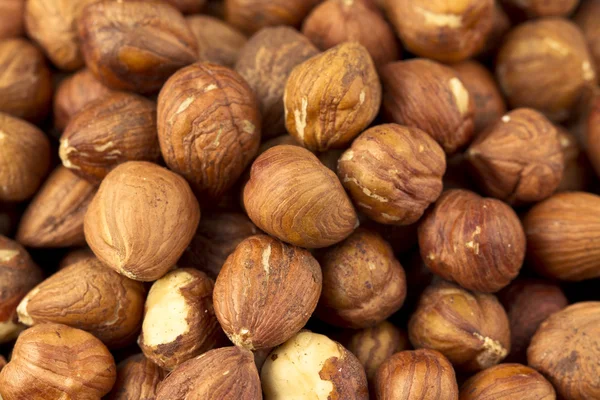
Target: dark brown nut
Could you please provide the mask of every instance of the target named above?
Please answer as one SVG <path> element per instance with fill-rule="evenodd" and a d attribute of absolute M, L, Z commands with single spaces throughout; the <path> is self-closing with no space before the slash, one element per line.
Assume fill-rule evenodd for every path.
<path fill-rule="evenodd" d="M 600 24 L 597 23 L 600 18 L 600 1 L 596 0 L 583 1 L 574 19 L 575 23 L 580 27 L 587 41 L 590 51 L 595 62 L 596 72 L 600 71 Z"/>
<path fill-rule="evenodd" d="M 361 226 L 362 226 L 375 231 L 381 235 L 392 247 L 395 254 L 400 254 L 405 253 L 417 246 L 418 241 L 417 236 L 417 230 L 418 224 L 404 225 L 405 226 L 381 224 L 375 222 L 367 219 L 366 221 L 361 221 Z"/>
<path fill-rule="evenodd" d="M 172 6 L 162 1 L 152 0 L 136 0 L 120 1 L 104 0 L 86 7 L 79 20 L 78 26 L 82 49 L 87 66 L 102 83 L 111 88 L 146 93 L 156 92 L 173 73 L 197 60 L 197 46 L 196 39 L 180 12 Z"/>
<path fill-rule="evenodd" d="M 444 190 L 455 189 L 463 189 L 473 191 L 477 191 L 477 187 L 469 172 L 469 166 L 467 162 L 465 153 L 458 153 L 447 158 L 447 168 L 443 180 Z"/>
<path fill-rule="evenodd" d="M 366 49 L 356 42 L 345 42 L 307 60 L 293 69 L 286 83 L 284 95 L 285 121 L 288 132 L 307 148 L 314 151 L 325 151 L 331 148 L 343 148 L 371 124 L 378 113 L 381 102 L 381 86 L 374 63 Z M 338 78 L 332 80 L 333 75 Z"/>
<path fill-rule="evenodd" d="M 248 83 L 256 95 L 259 103 L 262 116 L 263 137 L 268 138 L 276 136 L 286 132 L 283 99 L 285 86 L 288 78 L 294 67 L 312 57 L 318 54 L 318 50 L 307 38 L 291 27 L 280 26 L 264 28 L 251 37 L 241 50 L 236 64 L 235 69 Z"/>
<path fill-rule="evenodd" d="M 192 14 L 202 12 L 208 0 L 165 0 L 169 3 L 174 6 L 184 14 Z"/>
<path fill-rule="evenodd" d="M 544 321 L 532 339 L 527 355 L 529 365 L 548 378 L 556 390 L 559 397 L 566 400 L 590 400 L 600 398 L 600 387 L 598 383 L 598 360 L 600 356 L 600 302 L 582 302 L 570 306 L 561 311 L 554 314 Z"/>
<path fill-rule="evenodd" d="M 27 208 L 21 220 L 16 237 L 19 242 L 29 247 L 48 248 L 79 246 L 86 244 L 83 228 L 84 217 L 88 207 L 96 191 L 95 187 L 83 179 L 71 173 L 68 169 L 61 166 L 52 173 Z"/>
<path fill-rule="evenodd" d="M 166 274 L 175 264 L 191 240 L 197 228 L 200 218 L 200 209 L 198 203 L 186 181 L 176 174 L 164 168 L 147 162 L 131 161 L 118 166 L 107 175 L 89 206 L 84 219 L 84 230 L 87 243 L 98 258 L 111 268 L 132 279 L 143 281 L 154 281 Z"/>
<path fill-rule="evenodd" d="M 0 41 L 0 111 L 33 122 L 40 122 L 45 118 L 48 112 L 52 94 L 52 88 L 51 75 L 41 51 L 25 39 L 15 38 Z"/>
<path fill-rule="evenodd" d="M 342 149 L 331 149 L 324 153 L 320 153 L 317 155 L 321 163 L 329 169 L 335 173 L 337 173 L 338 162 L 345 150 Z"/>
<path fill-rule="evenodd" d="M 527 248 L 528 260 L 540 274 L 555 279 L 570 281 L 578 281 L 600 277 L 600 196 L 582 192 L 569 192 L 556 194 L 533 207 L 524 218 L 523 223 L 527 239 Z"/>
<path fill-rule="evenodd" d="M 431 400 L 458 400 L 459 391 L 454 370 L 450 362 L 438 351 L 426 349 L 422 349 L 414 351 L 400 351 L 389 358 L 380 366 L 375 378 L 375 395 L 382 400 L 411 400 L 417 398 Z"/>
<path fill-rule="evenodd" d="M 112 355 L 101 341 L 84 331 L 59 324 L 42 324 L 24 331 L 19 337 L 13 350 L 11 360 L 0 372 L 0 396 L 6 400 L 35 399 L 100 399 L 110 391 L 116 381 L 116 366 Z"/>
<path fill-rule="evenodd" d="M 438 281 L 427 288 L 422 295 L 418 305 L 409 322 L 408 333 L 412 344 L 417 348 L 429 348 L 439 351 L 447 357 L 455 367 L 464 371 L 476 371 L 485 369 L 497 364 L 505 358 L 510 350 L 510 329 L 508 317 L 502 306 L 494 295 L 468 291 L 454 284 L 443 281 Z"/>
<path fill-rule="evenodd" d="M 156 122 L 156 104 L 142 96 L 126 93 L 113 93 L 94 102 L 71 118 L 60 140 L 59 154 L 63 165 L 75 174 L 94 184 L 99 184 L 114 167 L 128 161 L 158 161 L 160 153 Z"/>
<path fill-rule="evenodd" d="M 137 354 L 122 361 L 117 367 L 117 380 L 111 392 L 107 397 L 107 400 L 134 400 L 138 399 L 145 400 L 152 400 L 156 398 L 156 392 L 158 384 L 163 380 L 165 374 L 162 369 L 141 354 Z"/>
<path fill-rule="evenodd" d="M 469 58 L 482 49 L 488 34 L 492 30 L 494 0 L 460 0 L 451 2 L 422 0 L 385 0 L 387 14 L 407 49 L 420 56 L 446 62 L 457 62 Z"/>
<path fill-rule="evenodd" d="M 459 78 L 457 73 L 450 68 L 430 60 L 420 59 L 391 63 L 381 68 L 381 76 L 383 87 L 383 95 L 382 110 L 388 120 L 402 125 L 419 128 L 433 137 L 444 149 L 446 153 L 451 154 L 466 146 L 471 140 L 474 134 L 474 102 L 468 91 Z"/>
<path fill-rule="evenodd" d="M 95 258 L 93 252 L 88 248 L 80 248 L 71 250 L 60 260 L 59 264 L 58 269 L 61 270 L 71 265 L 90 258 Z"/>
<path fill-rule="evenodd" d="M 533 18 L 546 17 L 558 17 L 562 16 L 567 17 L 576 9 L 580 0 L 503 0 L 501 2 L 511 13 L 517 17 Z"/>
<path fill-rule="evenodd" d="M 496 0 L 494 3 L 492 28 L 485 41 L 485 44 L 481 52 L 481 55 L 486 56 L 494 56 L 497 49 L 501 44 L 507 32 L 509 32 L 512 24 L 510 19 L 499 2 Z"/>
<path fill-rule="evenodd" d="M 21 217 L 22 209 L 21 204 L 17 203 L 4 203 L 0 202 L 0 234 L 5 236 L 12 237 Z"/>
<path fill-rule="evenodd" d="M 522 266 L 525 254 L 525 234 L 518 217 L 511 207 L 496 199 L 484 198 L 470 191 L 456 189 L 444 192 L 433 209 L 422 221 L 419 227 L 419 244 L 422 257 L 427 266 L 436 274 L 448 280 L 454 281 L 466 289 L 490 293 L 498 291 L 510 283 L 518 274 Z"/>
<path fill-rule="evenodd" d="M 318 263 L 308 251 L 284 243 L 265 235 L 256 235 L 241 242 L 225 263 L 216 280 L 213 297 L 215 312 L 223 330 L 234 344 L 252 350 L 278 346 L 297 333 L 306 323 L 317 306 L 322 286 L 322 274 Z"/>
<path fill-rule="evenodd" d="M 233 67 L 238 59 L 238 54 L 245 44 L 247 39 L 243 34 L 231 26 L 216 18 L 203 15 L 195 15 L 186 18 L 188 25 L 197 39 L 198 44 L 199 60 L 223 65 L 229 67 Z"/>
<path fill-rule="evenodd" d="M 50 166 L 50 143 L 45 134 L 36 127 L 22 120 L 0 112 L 0 201 L 13 202 L 25 200 L 33 196 L 46 176 Z"/>
<path fill-rule="evenodd" d="M 587 122 L 587 128 L 585 141 L 587 146 L 587 154 L 599 178 L 600 176 L 600 96 L 597 96 L 592 106 Z"/>
<path fill-rule="evenodd" d="M 227 22 L 246 33 L 251 34 L 265 27 L 273 26 L 286 25 L 298 27 L 311 10 L 320 0 L 225 0 L 225 18 Z"/>
<path fill-rule="evenodd" d="M 463 384 L 460 390 L 460 400 L 512 400 L 517 397 L 522 400 L 556 400 L 556 394 L 552 384 L 545 379 L 540 373 L 533 369 L 520 364 L 501 364 L 480 372 L 473 376 Z"/>
<path fill-rule="evenodd" d="M 24 32 L 24 16 L 26 0 L 5 0 L 0 3 L 0 40 L 8 38 L 22 36 Z"/>
<path fill-rule="evenodd" d="M 409 225 L 419 220 L 427 207 L 439 197 L 442 191 L 442 178 L 446 170 L 446 159 L 444 151 L 433 138 L 418 128 L 405 127 L 395 124 L 387 124 L 370 128 L 358 137 L 339 159 L 337 169 L 338 177 L 359 210 L 374 221 L 384 224 Z"/>
<path fill-rule="evenodd" d="M 278 136 L 263 142 L 259 148 L 258 155 L 262 154 L 271 148 L 276 146 L 283 145 L 288 145 L 302 147 L 296 140 L 295 138 L 290 135 L 285 134 L 285 135 Z M 322 154 L 327 154 L 331 152 L 319 154 L 319 158 L 323 164 L 327 166 L 327 164 L 323 162 L 321 158 Z M 338 149 L 333 151 L 339 151 Z M 336 164 L 337 166 L 337 159 Z"/>
<path fill-rule="evenodd" d="M 299 333 L 274 350 L 263 365 L 261 373 L 261 378 L 265 399 L 284 399 L 292 393 L 297 394 L 297 399 L 326 399 L 367 400 L 369 397 L 365 372 L 359 360 L 349 351 L 340 344 L 323 335 L 304 331 Z"/>
<path fill-rule="evenodd" d="M 244 189 L 244 205 L 250 219 L 262 230 L 282 240 L 295 245 L 308 248 L 320 248 L 330 246 L 343 240 L 351 234 L 359 223 L 356 213 L 340 182 L 335 174 L 320 163 L 317 157 L 307 150 L 296 146 L 282 145 L 271 148 L 257 158 L 250 171 L 250 178 Z"/>
<path fill-rule="evenodd" d="M 554 126 L 557 130 L 558 136 L 562 151 L 565 166 L 562 179 L 557 189 L 558 192 L 569 191 L 584 191 L 588 189 L 593 181 L 594 177 L 593 168 L 588 158 L 582 148 L 576 136 L 560 126 Z"/>
<path fill-rule="evenodd" d="M 496 64 L 496 73 L 498 81 L 512 108 L 525 107 L 533 108 L 543 113 L 550 119 L 557 122 L 564 121 L 574 114 L 582 97 L 595 85 L 597 78 L 592 58 L 583 35 L 575 24 L 560 18 L 547 18 L 524 23 L 511 31 L 499 51 Z"/>
<path fill-rule="evenodd" d="M 4 367 L 5 365 L 6 367 L 7 362 L 5 358 L 2 356 L 0 356 L 0 372 Z"/>
<path fill-rule="evenodd" d="M 333 325 L 349 328 L 359 329 L 373 326 L 383 321 L 401 308 L 406 296 L 406 281 L 404 269 L 394 256 L 391 246 L 376 233 L 359 227 L 351 236 L 341 243 L 322 252 L 317 255 L 323 276 L 323 289 L 316 312 L 317 316 L 322 320 Z"/>
<path fill-rule="evenodd" d="M 526 363 L 526 352 L 532 337 L 542 322 L 552 314 L 559 311 L 568 305 L 568 300 L 559 286 L 555 284 L 541 280 L 527 279 L 517 279 L 499 293 L 498 296 L 508 314 L 511 334 L 511 350 L 506 361 L 513 362 Z"/>
<path fill-rule="evenodd" d="M 171 77 L 163 87 L 158 97 L 158 133 L 161 150 L 166 163 L 170 169 L 186 178 L 200 198 L 218 199 L 234 184 L 254 157 L 260 144 L 261 128 L 259 107 L 250 88 L 239 74 L 228 68 L 216 64 L 204 63 L 197 63 L 179 71 Z"/>

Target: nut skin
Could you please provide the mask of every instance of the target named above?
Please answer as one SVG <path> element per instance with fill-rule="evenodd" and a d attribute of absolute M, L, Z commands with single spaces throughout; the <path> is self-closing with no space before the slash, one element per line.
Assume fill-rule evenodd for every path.
<path fill-rule="evenodd" d="M 400 309 L 406 297 L 406 279 L 404 269 L 394 256 L 391 246 L 376 233 L 359 227 L 349 238 L 335 246 L 319 252 L 316 256 L 322 269 L 323 279 L 323 287 L 316 314 L 322 320 L 332 325 L 357 329 L 374 326 L 387 318 Z"/>
<path fill-rule="evenodd" d="M 422 0 L 385 0 L 385 6 L 388 17 L 395 28 L 407 49 L 420 56 L 429 58 L 444 62 L 457 62 L 469 58 L 483 48 L 486 39 L 492 28 L 494 0 L 459 0 L 454 2 Z"/>
<path fill-rule="evenodd" d="M 582 31 L 587 41 L 592 56 L 595 61 L 596 71 L 600 71 L 600 26 L 597 22 L 600 17 L 600 1 L 596 0 L 589 0 L 582 3 L 574 17 L 574 21 Z"/>
<path fill-rule="evenodd" d="M 161 90 L 158 100 L 158 131 L 160 147 L 165 161 L 169 168 L 186 178 L 200 198 L 218 199 L 237 181 L 258 150 L 261 130 L 259 108 L 251 89 L 239 74 L 228 68 L 216 64 L 204 63 L 197 63 L 179 71 L 170 78 Z"/>
<path fill-rule="evenodd" d="M 184 363 L 173 372 L 167 376 L 165 380 L 159 384 L 156 400 L 181 400 L 190 399 L 219 400 L 228 398 L 243 400 L 262 400 L 261 384 L 258 372 L 254 363 L 254 357 L 250 351 L 237 347 L 225 347 L 209 351 Z"/>
<path fill-rule="evenodd" d="M 391 356 L 380 366 L 375 377 L 375 395 L 378 400 L 409 400 L 418 398 L 425 400 L 458 400 L 458 387 L 454 370 L 451 363 L 438 351 L 427 349 L 421 349 L 413 351 L 401 351 Z"/>
<path fill-rule="evenodd" d="M 335 174 L 320 163 L 316 156 L 307 150 L 296 146 L 280 145 L 268 150 L 257 158 L 250 171 L 250 178 L 243 191 L 244 206 L 251 220 L 261 229 L 267 233 L 293 245 L 309 248 L 320 248 L 330 246 L 343 240 L 350 235 L 359 224 L 355 210 Z"/>
<path fill-rule="evenodd" d="M 229 67 L 233 67 L 238 59 L 238 54 L 245 44 L 247 40 L 246 36 L 231 26 L 216 18 L 203 15 L 194 15 L 186 18 L 187 23 L 197 40 L 198 44 L 199 60 L 223 65 Z"/>
<path fill-rule="evenodd" d="M 514 210 L 499 200 L 481 197 L 474 192 L 458 189 L 444 191 L 431 211 L 423 218 L 418 230 L 420 252 L 424 262 L 431 271 L 445 279 L 456 282 L 466 289 L 490 293 L 496 292 L 510 283 L 518 274 L 522 266 L 525 254 L 525 232 Z"/>
<path fill-rule="evenodd" d="M 164 83 L 174 72 L 196 61 L 197 57 L 197 43 L 182 14 L 172 6 L 164 2 L 155 0 L 138 0 L 118 1 L 104 0 L 86 7 L 79 20 L 78 27 L 82 50 L 87 66 L 100 81 L 110 88 L 145 93 L 152 93 L 158 91 Z"/>
<path fill-rule="evenodd" d="M 556 400 L 556 394 L 552 384 L 545 379 L 542 375 L 535 370 L 526 366 L 519 364 L 500 364 L 480 372 L 473 376 L 462 385 L 460 392 L 460 400 L 511 400 L 517 398 L 524 400 Z"/>
<path fill-rule="evenodd" d="M 595 170 L 598 177 L 600 177 L 600 96 L 597 96 L 591 107 L 587 122 L 587 128 L 585 141 L 587 146 L 587 154 Z"/>
<path fill-rule="evenodd" d="M 575 24 L 560 18 L 545 18 L 524 23 L 512 30 L 507 36 L 498 54 L 496 64 L 496 76 L 511 108 L 529 107 L 537 110 L 554 122 L 564 121 L 574 114 L 581 100 L 596 83 L 597 77 L 594 67 L 594 63 L 582 33 Z"/>
<path fill-rule="evenodd" d="M 193 14 L 201 12 L 204 8 L 206 4 L 207 0 L 165 0 L 169 3 L 185 14 Z"/>
<path fill-rule="evenodd" d="M 365 372 L 359 360 L 349 351 L 340 344 L 323 335 L 306 331 L 302 331 L 274 350 L 264 363 L 261 373 L 261 379 L 266 400 L 286 398 L 290 393 L 294 393 L 297 400 L 325 400 L 334 399 L 357 400 L 368 400 L 369 396 Z"/>
<path fill-rule="evenodd" d="M 284 243 L 265 235 L 256 235 L 244 240 L 227 259 L 217 278 L 213 294 L 214 309 L 221 326 L 231 341 L 236 345 L 252 350 L 256 350 L 279 345 L 297 333 L 306 323 L 315 309 L 321 293 L 323 279 L 319 264 L 308 251 Z"/>
<path fill-rule="evenodd" d="M 24 31 L 24 22 L 25 0 L 5 0 L 0 5 L 0 40 L 8 38 L 23 36 Z"/>
<path fill-rule="evenodd" d="M 600 277 L 600 196 L 583 192 L 569 192 L 556 194 L 543 202 L 537 204 L 529 211 L 523 220 L 523 224 L 527 238 L 527 248 L 528 260 L 538 273 L 553 279 L 568 281 L 580 281 Z"/>
<path fill-rule="evenodd" d="M 286 83 L 284 95 L 285 119 L 287 131 L 309 150 L 324 152 L 331 148 L 344 148 L 372 122 L 378 113 L 381 102 L 381 85 L 373 62 L 366 48 L 356 42 L 345 42 L 307 60 L 293 69 Z M 331 80 L 331 76 L 336 76 L 340 79 Z"/>
<path fill-rule="evenodd" d="M 448 67 L 430 60 L 422 59 L 407 60 L 388 64 L 381 69 L 381 78 L 383 86 L 383 94 L 382 111 L 387 120 L 402 125 L 419 128 L 433 137 L 443 148 L 447 154 L 452 154 L 464 147 L 470 142 L 474 134 L 474 117 L 475 103 L 455 71 Z"/>
<path fill-rule="evenodd" d="M 158 384 L 163 380 L 165 374 L 162 369 L 141 354 L 137 354 L 129 357 L 121 362 L 117 367 L 117 379 L 113 388 L 107 397 L 107 400 L 151 400 L 156 398 L 156 392 Z"/>
<path fill-rule="evenodd" d="M 297 27 L 316 4 L 318 4 L 320 0 L 225 0 L 225 20 L 230 24 L 248 34 L 252 34 L 263 28 L 271 26 L 287 25 Z"/>
<path fill-rule="evenodd" d="M 28 247 L 41 248 L 54 248 L 76 246 L 85 245 L 85 239 L 83 226 L 85 214 L 92 199 L 96 192 L 96 188 L 85 180 L 75 175 L 65 167 L 59 166 L 53 171 L 27 208 L 21 219 L 16 236 L 17 240 Z"/>
<path fill-rule="evenodd" d="M 191 240 L 200 220 L 200 209 L 198 203 L 186 181 L 171 171 L 151 163 L 139 161 L 131 161 L 118 166 L 107 175 L 89 206 L 84 219 L 84 229 L 86 240 L 95 255 L 109 267 L 134 280 L 147 281 L 154 281 L 166 274 L 175 264 Z"/>
<path fill-rule="evenodd" d="M 160 154 L 156 122 L 156 104 L 144 97 L 133 94 L 117 92 L 97 100 L 75 115 L 69 122 L 60 140 L 59 154 L 64 166 L 77 175 L 96 185 L 116 166 L 127 161 L 158 161 Z"/>
<path fill-rule="evenodd" d="M 598 384 L 599 368 L 597 361 L 600 356 L 600 346 L 598 340 L 600 336 L 600 302 L 582 302 L 570 306 L 552 315 L 540 325 L 539 329 L 533 337 L 527 353 L 529 365 L 544 375 L 553 385 L 559 397 L 566 400 L 590 400 L 600 398 L 600 388 Z"/>
<path fill-rule="evenodd" d="M 580 2 L 580 0 L 528 0 L 524 1 L 520 0 L 502 0 L 501 3 L 507 9 L 511 15 L 533 19 L 533 18 L 548 17 L 567 17 L 576 9 Z"/>
<path fill-rule="evenodd" d="M 446 169 L 446 159 L 444 151 L 433 138 L 418 128 L 405 127 L 395 124 L 386 124 L 373 127 L 362 133 L 342 155 L 337 164 L 338 177 L 349 194 L 358 210 L 376 222 L 384 224 L 409 225 L 419 220 L 427 207 L 439 197 L 442 191 L 442 178 Z"/>
<path fill-rule="evenodd" d="M 250 38 L 246 44 L 240 51 L 235 70 L 245 79 L 256 95 L 262 115 L 263 138 L 269 138 L 274 137 L 286 132 L 283 99 L 285 86 L 288 78 L 294 67 L 319 53 L 316 47 L 303 35 L 291 27 L 280 26 L 263 28 Z"/>
<path fill-rule="evenodd" d="M 424 292 L 415 311 L 411 316 L 408 327 L 409 338 L 415 348 L 428 348 L 436 350 L 444 354 L 457 369 L 470 372 L 486 369 L 501 362 L 510 351 L 510 330 L 508 317 L 501 304 L 494 295 L 468 291 L 454 284 L 439 280 L 428 287 Z"/>
<path fill-rule="evenodd" d="M 110 391 L 116 381 L 116 366 L 112 355 L 101 341 L 84 331 L 59 324 L 42 324 L 26 330 L 18 338 L 12 353 L 11 361 L 0 371 L 0 395 L 5 400 L 33 399 L 38 400 L 66 398 L 73 399 L 99 399 Z"/>

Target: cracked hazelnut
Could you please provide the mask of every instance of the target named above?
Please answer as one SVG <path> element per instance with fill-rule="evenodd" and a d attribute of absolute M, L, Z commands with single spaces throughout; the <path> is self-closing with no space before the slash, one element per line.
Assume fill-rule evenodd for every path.
<path fill-rule="evenodd" d="M 126 359 L 117 365 L 117 380 L 111 392 L 107 397 L 107 400 L 151 400 L 156 398 L 156 392 L 158 384 L 163 380 L 165 374 L 162 369 L 141 354 L 137 354 Z"/>
<path fill-rule="evenodd" d="M 194 15 L 186 18 L 187 23 L 197 40 L 198 44 L 199 60 L 223 65 L 229 67 L 233 67 L 238 59 L 238 55 L 248 39 L 243 34 L 231 26 L 216 18 L 203 15 Z"/>
<path fill-rule="evenodd" d="M 185 14 L 193 14 L 201 12 L 204 8 L 208 0 L 165 0 L 169 3 Z"/>
<path fill-rule="evenodd" d="M 597 23 L 600 18 L 600 1 L 596 0 L 583 1 L 574 17 L 574 21 L 582 31 L 587 41 L 592 56 L 595 61 L 596 71 L 600 71 L 600 24 Z"/>
<path fill-rule="evenodd" d="M 321 0 L 225 0 L 225 18 L 227 22 L 246 33 L 251 34 L 265 27 L 274 26 L 287 25 L 297 27 L 311 10 Z"/>
<path fill-rule="evenodd" d="M 598 176 L 600 177 L 600 96 L 597 96 L 593 104 L 588 117 L 587 124 L 586 140 L 588 156 Z"/>
<path fill-rule="evenodd" d="M 533 18 L 558 16 L 569 16 L 577 7 L 579 3 L 579 0 L 504 0 L 500 1 L 509 12 L 517 17 Z"/>
<path fill-rule="evenodd" d="M 8 38 L 22 36 L 24 32 L 24 13 L 26 0 L 5 0 L 0 3 L 0 40 Z"/>

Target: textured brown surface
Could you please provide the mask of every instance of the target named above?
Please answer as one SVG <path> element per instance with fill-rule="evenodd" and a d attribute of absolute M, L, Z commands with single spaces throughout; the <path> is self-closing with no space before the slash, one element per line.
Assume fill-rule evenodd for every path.
<path fill-rule="evenodd" d="M 597 175 L 600 177 L 600 96 L 597 96 L 594 102 L 588 118 L 586 139 L 587 145 L 587 154 L 595 169 Z"/>
<path fill-rule="evenodd" d="M 524 16 L 528 18 L 546 17 L 557 16 L 569 16 L 577 7 L 580 2 L 580 0 L 508 0 L 501 0 L 501 3 L 512 13 L 516 13 L 520 16 Z M 583 1 L 584 4 L 587 1 Z"/>
<path fill-rule="evenodd" d="M 203 15 L 195 15 L 186 18 L 188 25 L 197 39 L 198 45 L 199 60 L 223 65 L 229 67 L 233 67 L 237 61 L 239 52 L 247 40 L 246 36 L 231 26 L 216 18 Z"/>
<path fill-rule="evenodd" d="M 188 14 L 198 13 L 203 10 L 208 0 L 165 0 L 174 6 L 178 9 L 183 13 Z"/>
<path fill-rule="evenodd" d="M 0 39 L 4 39 L 8 38 L 21 36 L 24 32 L 24 13 L 26 0 L 5 0 L 0 3 Z"/>
<path fill-rule="evenodd" d="M 600 73 L 600 24 L 597 23 L 600 18 L 600 0 L 589 0 L 582 2 L 581 6 L 574 17 L 574 21 L 581 29 L 587 41 L 592 56 L 595 61 L 596 71 Z"/>
<path fill-rule="evenodd" d="M 117 368 L 117 380 L 111 392 L 107 397 L 107 400 L 154 400 L 156 396 L 157 385 L 163 380 L 165 374 L 163 370 L 139 353 L 122 361 Z"/>
<path fill-rule="evenodd" d="M 283 25 L 298 26 L 310 11 L 320 0 L 225 0 L 225 18 L 228 23 L 249 34 L 251 34 L 265 27 Z"/>

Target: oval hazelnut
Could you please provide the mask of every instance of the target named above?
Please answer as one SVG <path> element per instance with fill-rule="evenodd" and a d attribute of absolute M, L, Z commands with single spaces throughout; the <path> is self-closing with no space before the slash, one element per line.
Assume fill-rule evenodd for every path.
<path fill-rule="evenodd" d="M 163 380 L 165 374 L 162 369 L 141 354 L 128 357 L 117 365 L 117 380 L 111 392 L 107 397 L 107 400 L 112 400 L 155 399 L 158 384 Z"/>
<path fill-rule="evenodd" d="M 248 39 L 243 34 L 236 29 L 220 20 L 209 16 L 201 15 L 194 15 L 186 18 L 187 23 L 197 40 L 198 44 L 199 60 L 212 63 L 219 64 L 229 67 L 233 67 L 238 59 L 238 55 Z"/>
<path fill-rule="evenodd" d="M 0 3 L 0 40 L 8 38 L 22 36 L 24 32 L 24 13 L 26 0 L 5 0 Z"/>
<path fill-rule="evenodd" d="M 586 134 L 587 154 L 595 170 L 598 177 L 600 177 L 600 96 L 597 96 L 593 104 L 588 117 L 586 129 L 587 128 Z"/>
<path fill-rule="evenodd" d="M 185 14 L 192 14 L 202 12 L 208 0 L 165 0 L 169 3 Z"/>
<path fill-rule="evenodd" d="M 320 0 L 225 0 L 225 18 L 227 22 L 246 33 L 251 34 L 265 27 L 283 25 L 298 26 L 310 11 Z"/>
<path fill-rule="evenodd" d="M 595 61 L 596 71 L 600 73 L 600 26 L 597 22 L 600 17 L 600 2 L 596 0 L 590 1 L 583 1 L 574 17 L 574 21 L 582 31 L 587 41 L 589 49 Z"/>
<path fill-rule="evenodd" d="M 514 15 L 520 17 L 532 18 L 558 16 L 569 16 L 579 4 L 579 0 L 507 0 L 501 0 L 502 4 Z"/>

